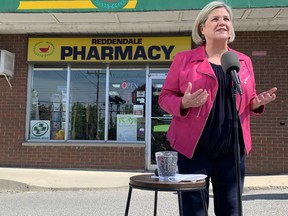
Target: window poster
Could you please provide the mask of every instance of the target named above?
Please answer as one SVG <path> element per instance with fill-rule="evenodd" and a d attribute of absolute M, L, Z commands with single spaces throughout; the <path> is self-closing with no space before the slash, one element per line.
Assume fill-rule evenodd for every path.
<path fill-rule="evenodd" d="M 137 141 L 137 118 L 133 115 L 117 115 L 117 141 Z"/>
<path fill-rule="evenodd" d="M 44 120 L 31 120 L 30 125 L 30 139 L 45 139 L 49 140 L 50 138 L 50 121 Z"/>
<path fill-rule="evenodd" d="M 136 117 L 143 117 L 144 106 L 142 105 L 133 105 L 133 113 L 135 116 Z"/>
<path fill-rule="evenodd" d="M 137 97 L 141 97 L 145 98 L 145 91 L 137 91 Z"/>

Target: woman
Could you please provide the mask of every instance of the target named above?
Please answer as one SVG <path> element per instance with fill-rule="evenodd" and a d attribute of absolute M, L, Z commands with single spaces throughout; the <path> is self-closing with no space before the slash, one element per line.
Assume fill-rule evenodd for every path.
<path fill-rule="evenodd" d="M 257 95 L 252 64 L 249 57 L 228 47 L 228 43 L 234 42 L 235 34 L 232 23 L 232 12 L 230 7 L 223 2 L 215 1 L 205 6 L 196 18 L 193 29 L 192 38 L 199 47 L 192 50 L 179 53 L 175 56 L 159 97 L 159 104 L 162 108 L 173 116 L 167 136 L 173 149 L 178 151 L 178 164 L 179 174 L 199 173 L 207 175 L 206 200 L 208 204 L 209 197 L 209 180 L 212 184 L 214 197 L 214 209 L 216 216 L 238 215 L 236 175 L 234 153 L 234 134 L 232 106 L 231 76 L 225 73 L 221 66 L 221 55 L 227 51 L 232 51 L 236 53 L 240 62 L 240 69 L 238 73 L 243 93 L 241 97 L 237 93 L 236 102 L 239 115 L 239 131 L 241 183 L 243 189 L 245 170 L 245 157 L 251 150 L 250 116 L 259 114 L 264 111 L 264 105 L 276 99 L 275 93 L 278 88 L 272 88 L 267 91 Z M 185 216 L 204 215 L 199 192 L 187 192 L 182 194 L 183 210 Z"/>

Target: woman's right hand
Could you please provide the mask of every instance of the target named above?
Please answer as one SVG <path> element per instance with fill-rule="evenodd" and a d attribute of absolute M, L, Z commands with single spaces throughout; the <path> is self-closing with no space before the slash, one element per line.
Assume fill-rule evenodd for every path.
<path fill-rule="evenodd" d="M 191 94 L 192 87 L 192 83 L 190 82 L 189 81 L 188 86 L 182 98 L 181 109 L 186 109 L 192 107 L 199 107 L 203 105 L 206 102 L 209 95 L 205 89 L 199 89 L 193 93 Z"/>

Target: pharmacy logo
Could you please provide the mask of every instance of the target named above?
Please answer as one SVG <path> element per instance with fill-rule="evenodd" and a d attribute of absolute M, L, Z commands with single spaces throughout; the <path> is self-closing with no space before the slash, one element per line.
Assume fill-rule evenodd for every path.
<path fill-rule="evenodd" d="M 33 48 L 34 54 L 40 57 L 45 57 L 50 56 L 54 53 L 55 49 L 55 47 L 53 43 L 49 42 L 39 42 L 35 44 Z"/>
<path fill-rule="evenodd" d="M 31 131 L 34 136 L 36 137 L 40 137 L 46 134 L 49 129 L 49 125 L 45 122 L 37 122 L 34 126 L 33 124 L 32 130 L 33 131 Z"/>
<path fill-rule="evenodd" d="M 112 10 L 117 9 L 121 9 L 127 4 L 129 0 L 92 0 L 92 2 L 97 8 L 101 9 Z"/>

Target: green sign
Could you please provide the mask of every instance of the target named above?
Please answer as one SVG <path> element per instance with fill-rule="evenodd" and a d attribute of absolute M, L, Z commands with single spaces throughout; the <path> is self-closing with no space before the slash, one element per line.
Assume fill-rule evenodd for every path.
<path fill-rule="evenodd" d="M 95 12 L 126 11 L 158 11 L 181 10 L 199 10 L 205 5 L 212 0 L 202 0 L 198 1 L 186 0 L 0 0 L 0 12 L 9 13 L 13 12 L 24 13 L 39 12 L 43 13 L 48 12 Z M 241 0 L 226 0 L 225 2 L 233 8 L 254 8 L 277 7 L 288 7 L 288 0 Z"/>

